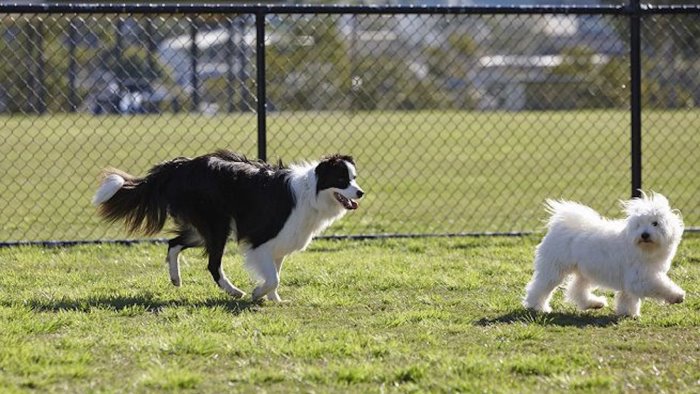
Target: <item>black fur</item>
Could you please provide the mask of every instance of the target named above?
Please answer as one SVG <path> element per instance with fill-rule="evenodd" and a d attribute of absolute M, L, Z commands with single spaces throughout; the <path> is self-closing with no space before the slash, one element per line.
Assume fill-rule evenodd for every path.
<path fill-rule="evenodd" d="M 107 173 L 115 173 L 125 178 L 125 185 L 111 198 L 100 206 L 100 214 L 109 221 L 125 220 L 128 229 L 133 232 L 141 232 L 148 235 L 158 233 L 163 227 L 169 213 L 178 225 L 178 234 L 185 239 L 192 240 L 203 239 L 208 253 L 223 246 L 233 230 L 238 241 L 247 242 L 254 248 L 274 237 L 279 233 L 295 205 L 294 198 L 287 179 L 290 170 L 280 165 L 275 166 L 259 161 L 254 161 L 232 152 L 223 150 L 191 159 L 179 158 L 160 164 L 152 168 L 144 178 L 137 178 L 116 170 L 108 170 Z M 237 225 L 235 229 L 230 228 L 233 219 Z M 198 242 L 189 242 L 196 246 Z"/>
<path fill-rule="evenodd" d="M 322 190 L 330 188 L 337 188 L 342 189 L 347 187 L 351 181 L 345 161 L 355 165 L 352 156 L 336 155 L 325 157 L 315 170 L 318 180 L 316 188 L 316 193 Z"/>

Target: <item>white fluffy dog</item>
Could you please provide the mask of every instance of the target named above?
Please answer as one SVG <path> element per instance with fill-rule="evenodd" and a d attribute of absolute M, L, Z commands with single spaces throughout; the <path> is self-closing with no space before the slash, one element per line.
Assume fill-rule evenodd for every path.
<path fill-rule="evenodd" d="M 551 215 L 547 225 L 548 232 L 536 249 L 533 278 L 527 286 L 523 303 L 526 308 L 544 312 L 551 312 L 549 302 L 556 287 L 571 274 L 566 293 L 567 299 L 581 309 L 596 309 L 606 306 L 606 298 L 592 293 L 598 287 L 616 290 L 616 311 L 618 315 L 638 317 L 640 313 L 641 300 L 646 297 L 661 299 L 671 304 L 684 302 L 685 292 L 667 276 L 683 232 L 683 224 L 679 211 L 670 209 L 668 200 L 660 194 L 652 192 L 648 197 L 645 193 L 639 198 L 621 202 L 622 208 L 627 215 L 626 219 L 612 220 L 604 218 L 591 208 L 574 202 L 547 200 L 546 205 Z"/>

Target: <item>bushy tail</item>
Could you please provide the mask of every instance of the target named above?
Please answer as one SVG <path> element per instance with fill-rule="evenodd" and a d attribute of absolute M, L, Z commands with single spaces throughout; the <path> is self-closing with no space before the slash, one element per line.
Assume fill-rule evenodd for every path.
<path fill-rule="evenodd" d="M 555 226 L 562 225 L 568 228 L 578 228 L 585 227 L 594 222 L 599 222 L 603 220 L 599 213 L 589 207 L 576 202 L 547 199 L 545 203 L 546 210 L 551 214 L 546 227 L 551 228 Z"/>
<path fill-rule="evenodd" d="M 97 191 L 93 197 L 92 202 L 93 205 L 98 206 L 103 203 L 107 201 L 119 191 L 125 183 L 126 179 L 122 175 L 112 172 L 107 171 L 105 173 L 104 178 L 100 186 Z"/>
<path fill-rule="evenodd" d="M 124 221 L 128 232 L 138 232 L 147 235 L 152 235 L 160 231 L 164 226 L 167 218 L 168 204 L 165 191 L 173 170 L 177 167 L 175 161 L 171 161 L 159 165 L 150 170 L 146 177 L 138 178 L 116 169 L 108 169 L 104 171 L 104 178 L 91 203 L 99 207 L 99 215 L 104 219 L 111 222 Z"/>

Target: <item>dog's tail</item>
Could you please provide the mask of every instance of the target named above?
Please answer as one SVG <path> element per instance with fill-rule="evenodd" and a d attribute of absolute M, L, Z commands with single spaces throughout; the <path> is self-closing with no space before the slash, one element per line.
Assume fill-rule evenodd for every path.
<path fill-rule="evenodd" d="M 128 232 L 139 232 L 149 236 L 158 232 L 164 227 L 168 211 L 168 204 L 166 191 L 174 170 L 183 159 L 177 159 L 153 167 L 145 177 L 139 178 L 128 174 L 118 169 L 108 168 L 103 172 L 104 177 L 91 202 L 99 208 L 99 215 L 104 219 L 111 222 L 124 221 Z"/>
<path fill-rule="evenodd" d="M 545 207 L 550 216 L 546 226 L 550 229 L 556 226 L 562 225 L 568 228 L 581 228 L 586 227 L 593 222 L 597 222 L 603 220 L 599 213 L 589 207 L 576 202 L 570 201 L 546 199 L 545 203 Z"/>

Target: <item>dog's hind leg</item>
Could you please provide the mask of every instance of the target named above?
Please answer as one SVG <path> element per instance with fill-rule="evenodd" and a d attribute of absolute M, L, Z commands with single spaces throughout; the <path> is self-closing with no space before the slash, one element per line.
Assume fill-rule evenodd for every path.
<path fill-rule="evenodd" d="M 590 309 L 599 309 L 605 307 L 607 304 L 605 297 L 595 295 L 592 291 L 594 289 L 590 282 L 577 272 L 569 282 L 567 287 L 566 296 L 567 300 L 575 304 L 578 308 L 583 310 Z"/>
<path fill-rule="evenodd" d="M 536 270 L 531 281 L 528 284 L 526 288 L 526 295 L 523 300 L 523 304 L 525 308 L 547 313 L 552 311 L 549 304 L 554 291 L 558 285 L 562 283 L 568 273 L 552 269 L 548 269 L 545 273 L 544 270 Z"/>
<path fill-rule="evenodd" d="M 196 230 L 188 228 L 182 228 L 178 231 L 179 235 L 168 242 L 168 250 L 166 260 L 168 264 L 170 277 L 172 284 L 179 287 L 181 285 L 181 281 L 179 261 L 179 254 L 181 251 L 192 247 L 201 246 L 203 242 Z"/>
<path fill-rule="evenodd" d="M 206 238 L 206 248 L 208 256 L 208 268 L 213 278 L 217 285 L 234 298 L 240 298 L 245 295 L 245 292 L 232 285 L 225 275 L 222 266 L 222 259 L 228 235 L 226 232 L 215 232 L 216 235 L 212 235 Z"/>

